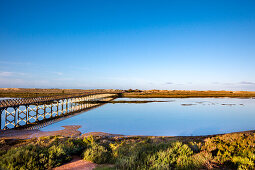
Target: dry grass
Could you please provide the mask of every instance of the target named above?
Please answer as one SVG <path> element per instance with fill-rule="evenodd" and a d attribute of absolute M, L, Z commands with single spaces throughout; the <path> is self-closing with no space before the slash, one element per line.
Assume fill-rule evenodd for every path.
<path fill-rule="evenodd" d="M 79 89 L 45 89 L 33 88 L 29 89 L 25 88 L 0 88 L 0 97 L 4 97 L 19 98 L 26 98 L 35 97 L 50 96 L 63 95 L 78 94 L 82 94 L 90 92 L 119 92 L 119 90 L 107 89 L 93 89 L 89 90 Z"/>
<path fill-rule="evenodd" d="M 186 98 L 205 97 L 231 97 L 246 98 L 255 97 L 255 92 L 247 91 L 196 91 L 176 90 L 145 90 L 147 91 L 137 92 L 129 92 L 123 93 L 123 97 L 136 98 Z"/>

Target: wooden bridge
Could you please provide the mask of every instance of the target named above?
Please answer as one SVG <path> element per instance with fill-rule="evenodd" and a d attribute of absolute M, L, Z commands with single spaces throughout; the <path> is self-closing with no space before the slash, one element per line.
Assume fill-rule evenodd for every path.
<path fill-rule="evenodd" d="M 41 127 L 37 125 L 47 124 L 47 122 L 52 123 L 52 121 L 61 118 L 71 115 L 78 112 L 98 106 L 104 103 L 96 101 L 109 101 L 114 99 L 118 97 L 119 93 L 86 93 L 88 94 L 70 95 L 66 95 L 47 97 L 27 98 L 9 99 L 0 101 L 0 114 L 1 112 L 0 121 L 0 130 L 3 129 L 21 128 L 28 127 L 32 127 L 36 125 L 39 127 Z"/>

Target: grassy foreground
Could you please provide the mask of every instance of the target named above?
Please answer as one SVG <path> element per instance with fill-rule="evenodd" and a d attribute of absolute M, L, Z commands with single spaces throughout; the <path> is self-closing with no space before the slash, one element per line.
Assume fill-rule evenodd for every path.
<path fill-rule="evenodd" d="M 98 164 L 114 164 L 114 167 L 109 169 L 254 169 L 255 157 L 255 134 L 251 132 L 249 133 L 238 133 L 214 136 L 215 137 L 187 137 L 179 138 L 163 137 L 94 137 L 76 138 L 56 137 L 58 136 L 36 138 L 27 140 L 1 140 L 0 149 L 0 169 L 48 169 L 59 166 L 71 160 L 73 155 L 79 155 L 85 160 L 91 161 Z"/>

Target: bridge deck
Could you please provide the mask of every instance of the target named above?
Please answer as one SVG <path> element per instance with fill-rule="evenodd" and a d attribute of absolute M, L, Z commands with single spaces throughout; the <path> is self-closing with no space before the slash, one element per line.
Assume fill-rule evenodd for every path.
<path fill-rule="evenodd" d="M 103 94 L 108 94 L 106 93 L 101 93 L 99 92 L 95 93 L 91 92 L 93 93 L 80 94 L 64 95 L 44 97 L 28 98 L 19 98 L 3 100 L 0 100 L 0 109 L 11 107 L 16 107 L 22 105 L 27 105 L 39 103 L 46 102 L 51 102 L 57 100 L 68 99 L 72 98 L 85 97 L 90 95 Z M 110 93 L 113 94 L 121 94 L 119 93 Z"/>

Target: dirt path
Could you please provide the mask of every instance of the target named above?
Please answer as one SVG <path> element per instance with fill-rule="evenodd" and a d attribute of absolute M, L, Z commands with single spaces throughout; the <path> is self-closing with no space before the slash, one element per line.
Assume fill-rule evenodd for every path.
<path fill-rule="evenodd" d="M 97 165 L 97 164 L 87 161 L 83 160 L 79 157 L 78 156 L 74 156 L 72 161 L 68 163 L 63 165 L 53 169 L 56 170 L 90 170 L 94 169 Z"/>

